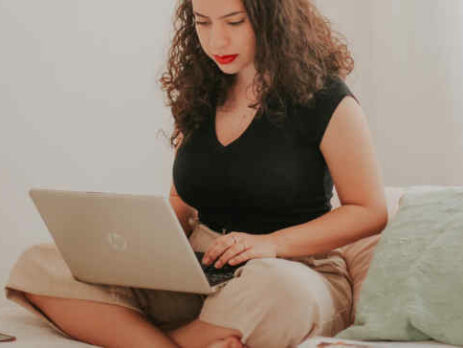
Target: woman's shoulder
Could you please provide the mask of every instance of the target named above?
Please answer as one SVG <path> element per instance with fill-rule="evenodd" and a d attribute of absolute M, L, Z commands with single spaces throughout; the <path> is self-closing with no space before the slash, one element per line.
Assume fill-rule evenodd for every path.
<path fill-rule="evenodd" d="M 315 93 L 315 97 L 319 104 L 328 102 L 332 102 L 349 95 L 353 97 L 358 101 L 354 94 L 344 79 L 337 75 L 328 78 L 325 83 L 323 88 L 322 88 Z"/>
<path fill-rule="evenodd" d="M 333 76 L 327 77 L 322 87 L 313 93 L 313 98 L 305 103 L 290 102 L 288 107 L 298 110 L 309 110 L 321 112 L 326 110 L 331 106 L 335 106 L 346 96 L 351 96 L 359 102 L 357 98 L 345 80 L 339 76 Z"/>
<path fill-rule="evenodd" d="M 291 104 L 290 117 L 299 133 L 306 139 L 318 145 L 331 118 L 335 110 L 342 100 L 347 96 L 351 96 L 358 102 L 357 98 L 348 85 L 341 77 L 335 76 L 327 79 L 323 87 L 319 90 L 315 92 L 311 102 L 304 104 Z"/>

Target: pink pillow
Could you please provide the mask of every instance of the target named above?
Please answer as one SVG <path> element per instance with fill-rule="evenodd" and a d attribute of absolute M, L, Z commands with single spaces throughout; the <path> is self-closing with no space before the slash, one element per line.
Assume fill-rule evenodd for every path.
<path fill-rule="evenodd" d="M 374 253 L 374 249 L 382 234 L 377 234 L 372 236 L 367 237 L 346 245 L 340 248 L 343 253 L 350 274 L 353 281 L 353 306 L 351 314 L 351 322 L 354 323 L 357 303 L 359 298 L 362 284 L 365 278 Z M 404 192 L 402 188 L 398 187 L 385 187 L 385 194 L 387 202 L 388 218 L 388 223 L 394 218 L 399 208 L 399 202 Z M 331 202 L 332 206 L 332 209 L 339 207 L 340 203 L 336 191 L 334 190 Z"/>

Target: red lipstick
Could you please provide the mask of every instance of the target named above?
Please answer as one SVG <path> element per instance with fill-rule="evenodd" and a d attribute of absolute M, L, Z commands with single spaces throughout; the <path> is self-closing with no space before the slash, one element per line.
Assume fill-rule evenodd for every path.
<path fill-rule="evenodd" d="M 234 61 L 238 55 L 236 53 L 235 55 L 231 55 L 221 56 L 214 55 L 214 58 L 221 64 L 228 64 Z"/>

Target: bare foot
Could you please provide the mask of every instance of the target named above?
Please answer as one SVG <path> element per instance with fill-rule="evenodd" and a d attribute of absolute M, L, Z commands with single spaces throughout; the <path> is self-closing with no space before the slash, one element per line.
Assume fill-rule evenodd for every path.
<path fill-rule="evenodd" d="M 224 339 L 221 339 L 213 342 L 209 345 L 204 348 L 247 348 L 247 346 L 242 344 L 240 339 L 235 336 L 231 336 Z"/>

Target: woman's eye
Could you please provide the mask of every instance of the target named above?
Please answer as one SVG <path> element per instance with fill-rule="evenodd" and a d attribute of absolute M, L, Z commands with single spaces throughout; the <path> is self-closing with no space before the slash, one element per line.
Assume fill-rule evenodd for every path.
<path fill-rule="evenodd" d="M 236 22 L 230 22 L 227 24 L 233 25 L 231 26 L 235 26 L 239 25 L 245 21 L 243 20 Z M 200 22 L 196 21 L 195 23 L 198 25 L 203 25 L 205 26 L 210 24 L 207 22 Z"/>
<path fill-rule="evenodd" d="M 242 21 L 234 22 L 229 22 L 229 24 L 235 26 L 240 24 L 244 22 L 244 20 L 240 20 Z"/>

